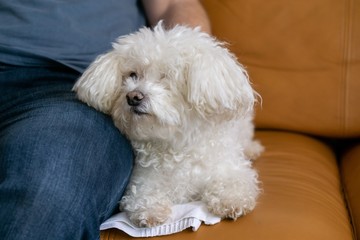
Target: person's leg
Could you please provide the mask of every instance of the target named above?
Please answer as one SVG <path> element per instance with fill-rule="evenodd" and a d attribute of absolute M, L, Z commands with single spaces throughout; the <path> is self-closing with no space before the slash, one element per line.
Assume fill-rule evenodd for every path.
<path fill-rule="evenodd" d="M 114 126 L 111 119 L 76 100 L 71 88 L 77 75 L 46 70 L 42 71 L 28 69 L 19 71 L 13 70 L 0 71 L 0 201 L 0 235 L 2 239 L 99 239 L 99 225 L 116 209 L 129 177 L 132 167 L 132 151 L 128 142 Z M 11 79 L 18 84 L 11 84 L 5 79 Z"/>

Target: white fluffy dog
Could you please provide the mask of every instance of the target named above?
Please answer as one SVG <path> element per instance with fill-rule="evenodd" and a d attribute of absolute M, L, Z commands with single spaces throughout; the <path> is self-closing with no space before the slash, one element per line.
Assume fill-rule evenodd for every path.
<path fill-rule="evenodd" d="M 227 49 L 213 38 L 197 29 L 179 26 L 166 31 L 160 22 L 154 29 L 144 28 L 133 34 L 121 37 L 113 45 L 113 50 L 97 58 L 73 87 L 80 99 L 100 111 L 111 115 L 116 126 L 131 140 L 136 156 L 135 165 L 130 182 L 120 204 L 120 209 L 126 211 L 131 221 L 142 227 L 150 227 L 163 223 L 170 215 L 172 205 L 192 201 L 203 201 L 211 212 L 223 218 L 236 218 L 252 210 L 255 206 L 259 190 L 256 170 L 252 168 L 250 159 L 256 158 L 263 149 L 258 142 L 253 140 L 253 107 L 257 95 L 249 84 L 247 73 Z"/>

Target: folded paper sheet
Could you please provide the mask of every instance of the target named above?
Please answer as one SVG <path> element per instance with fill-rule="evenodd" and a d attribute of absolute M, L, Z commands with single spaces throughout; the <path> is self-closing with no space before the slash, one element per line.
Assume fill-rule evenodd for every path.
<path fill-rule="evenodd" d="M 155 227 L 147 228 L 140 228 L 130 222 L 125 213 L 119 213 L 113 216 L 104 222 L 100 227 L 101 230 L 112 228 L 116 228 L 121 230 L 131 236 L 136 237 L 149 237 L 156 236 L 167 235 L 179 232 L 191 227 L 193 231 L 197 231 L 203 221 L 206 225 L 212 225 L 217 223 L 221 221 L 220 217 L 214 215 L 208 211 L 206 207 L 203 203 L 198 201 L 184 204 L 176 205 L 172 207 L 172 213 L 169 219 L 163 224 Z"/>

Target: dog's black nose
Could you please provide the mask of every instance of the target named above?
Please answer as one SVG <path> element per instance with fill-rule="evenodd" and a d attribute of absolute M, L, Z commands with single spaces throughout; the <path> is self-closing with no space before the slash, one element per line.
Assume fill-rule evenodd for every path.
<path fill-rule="evenodd" d="M 142 92 L 135 90 L 130 92 L 126 94 L 127 103 L 131 106 L 136 106 L 140 105 L 141 102 L 144 98 L 144 96 Z"/>

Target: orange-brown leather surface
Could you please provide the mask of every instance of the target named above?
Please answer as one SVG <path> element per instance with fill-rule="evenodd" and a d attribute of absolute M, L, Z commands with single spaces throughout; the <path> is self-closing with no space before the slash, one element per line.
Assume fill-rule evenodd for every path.
<path fill-rule="evenodd" d="M 260 131 L 256 135 L 262 142 L 266 149 L 265 153 L 255 161 L 255 166 L 258 170 L 263 190 L 257 206 L 254 211 L 234 222 L 225 220 L 213 226 L 201 226 L 197 233 L 189 230 L 172 235 L 153 238 L 165 240 L 170 239 L 174 240 L 195 239 L 224 239 L 261 240 L 265 239 L 288 240 L 322 239 L 331 240 L 347 240 L 352 239 L 352 232 L 350 222 L 342 194 L 337 163 L 333 152 L 328 146 L 309 137 L 293 133 Z M 102 231 L 102 240 L 109 239 L 133 239 L 118 230 Z"/>
<path fill-rule="evenodd" d="M 282 129 L 334 137 L 360 137 L 360 60 L 360 0 L 278 0 L 274 1 L 254 0 L 202 0 L 203 4 L 206 8 L 211 20 L 214 35 L 230 44 L 231 50 L 238 56 L 239 60 L 247 69 L 254 86 L 263 98 L 262 108 L 257 111 L 256 122 L 258 127 L 270 129 Z"/>
<path fill-rule="evenodd" d="M 355 234 L 359 240 L 360 236 L 360 143 L 347 151 L 344 155 L 342 161 L 342 169 L 341 169 L 344 187 L 346 197 L 349 207 L 350 213 L 352 217 L 352 221 L 355 233 Z"/>

